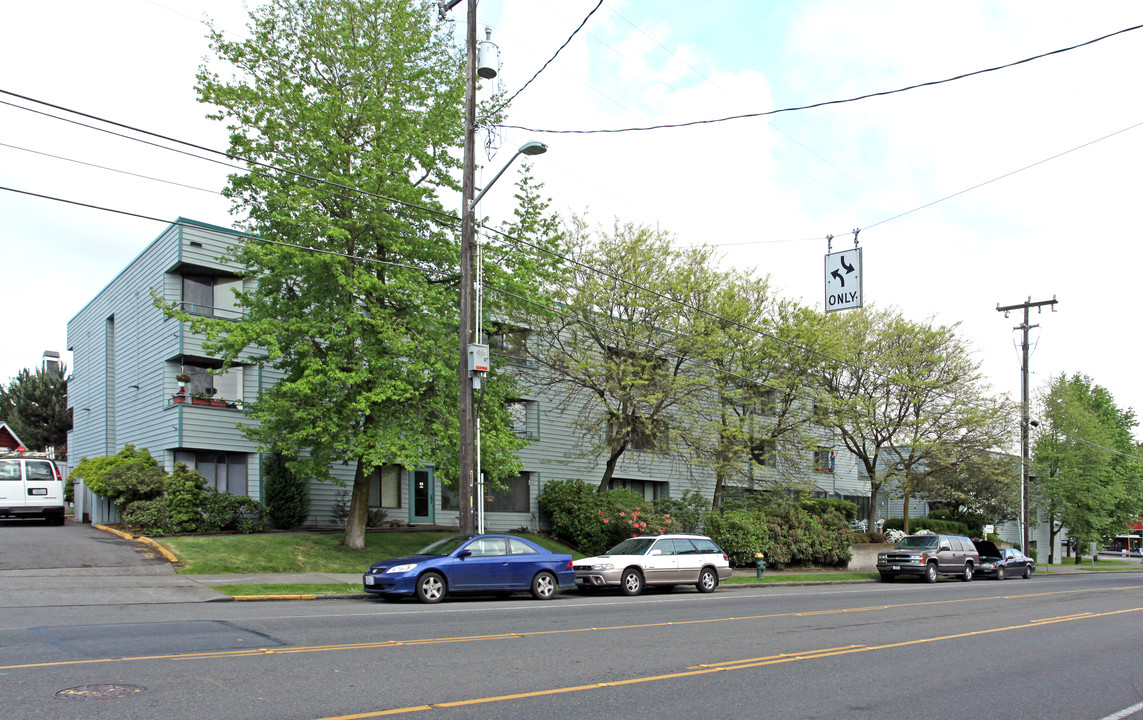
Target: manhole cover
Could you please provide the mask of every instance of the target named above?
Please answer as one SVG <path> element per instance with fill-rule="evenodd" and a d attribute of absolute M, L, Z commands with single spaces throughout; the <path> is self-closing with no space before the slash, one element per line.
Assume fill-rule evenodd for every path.
<path fill-rule="evenodd" d="M 92 699 L 99 699 L 120 698 L 143 692 L 144 688 L 139 686 L 120 684 L 99 684 L 95 685 L 81 686 L 58 691 L 55 697 L 81 700 Z"/>

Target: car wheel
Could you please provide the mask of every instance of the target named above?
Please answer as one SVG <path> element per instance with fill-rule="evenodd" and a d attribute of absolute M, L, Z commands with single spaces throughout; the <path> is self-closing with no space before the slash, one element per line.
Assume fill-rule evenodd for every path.
<path fill-rule="evenodd" d="M 632 569 L 627 569 L 622 575 L 620 587 L 624 595 L 633 596 L 641 594 L 644 583 L 643 577 L 639 571 Z"/>
<path fill-rule="evenodd" d="M 889 573 L 880 573 L 880 578 L 881 582 L 887 583 L 891 583 L 895 580 L 895 576 Z"/>
<path fill-rule="evenodd" d="M 938 576 L 937 565 L 933 561 L 927 564 L 924 577 L 926 582 L 931 583 L 936 583 Z"/>
<path fill-rule="evenodd" d="M 1025 566 L 1022 576 L 1023 579 L 1029 579 L 1032 573 L 1032 570 L 1030 566 Z"/>
<path fill-rule="evenodd" d="M 972 563 L 966 563 L 963 574 L 960 577 L 961 581 L 968 582 L 973 579 L 974 569 Z"/>
<path fill-rule="evenodd" d="M 1005 571 L 1004 567 L 997 567 L 996 574 L 996 579 L 1001 581 L 1005 579 Z"/>
<path fill-rule="evenodd" d="M 558 590 L 558 580 L 551 572 L 543 571 L 536 575 L 533 579 L 531 587 L 531 593 L 534 598 L 538 600 L 550 600 L 555 596 Z"/>
<path fill-rule="evenodd" d="M 706 593 L 712 592 L 717 588 L 718 582 L 718 578 L 714 571 L 710 568 L 704 568 L 700 573 L 699 579 L 696 587 L 699 592 Z"/>
<path fill-rule="evenodd" d="M 419 601 L 426 603 L 438 603 L 444 598 L 447 591 L 444 578 L 436 572 L 427 572 L 418 579 L 416 586 L 416 595 Z"/>

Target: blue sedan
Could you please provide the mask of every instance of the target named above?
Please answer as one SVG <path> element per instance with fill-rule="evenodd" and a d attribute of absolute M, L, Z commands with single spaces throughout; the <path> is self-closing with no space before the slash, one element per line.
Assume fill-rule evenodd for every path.
<path fill-rule="evenodd" d="M 414 595 L 423 603 L 439 603 L 447 594 L 481 592 L 507 595 L 515 591 L 530 591 L 534 598 L 542 600 L 552 599 L 562 587 L 574 587 L 575 579 L 571 555 L 552 552 L 528 540 L 510 535 L 481 534 L 477 535 L 456 535 L 434 542 L 413 555 L 385 560 L 374 564 L 363 576 L 363 587 L 365 592 L 391 599 Z"/>

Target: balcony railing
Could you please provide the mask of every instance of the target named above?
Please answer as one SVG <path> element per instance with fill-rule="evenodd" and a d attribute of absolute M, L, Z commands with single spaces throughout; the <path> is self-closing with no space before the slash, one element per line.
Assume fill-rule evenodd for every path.
<path fill-rule="evenodd" d="M 178 406 L 191 406 L 240 410 L 242 409 L 242 400 L 226 400 L 218 398 L 200 398 L 185 394 L 183 395 L 173 395 L 168 398 L 167 407 Z"/>

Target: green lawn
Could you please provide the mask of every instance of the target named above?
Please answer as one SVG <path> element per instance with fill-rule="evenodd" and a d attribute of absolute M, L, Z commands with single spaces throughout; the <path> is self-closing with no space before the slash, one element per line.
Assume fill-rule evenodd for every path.
<path fill-rule="evenodd" d="M 859 580 L 871 580 L 878 579 L 879 575 L 875 572 L 828 572 L 794 573 L 790 572 L 781 574 L 765 574 L 762 583 L 767 584 L 802 582 L 813 582 Z M 756 583 L 760 581 L 754 576 L 733 576 L 721 584 L 738 584 Z"/>
<path fill-rule="evenodd" d="M 339 546 L 342 533 L 295 532 L 265 533 L 242 535 L 185 536 L 157 538 L 157 542 L 175 555 L 181 564 L 177 572 L 185 574 L 300 573 L 359 573 L 378 560 L 411 554 L 430 543 L 454 533 L 443 532 L 403 531 L 403 532 L 366 533 L 366 550 L 360 551 Z M 576 558 L 584 556 L 546 537 L 522 535 L 538 544 L 553 551 L 570 553 Z"/>

